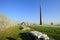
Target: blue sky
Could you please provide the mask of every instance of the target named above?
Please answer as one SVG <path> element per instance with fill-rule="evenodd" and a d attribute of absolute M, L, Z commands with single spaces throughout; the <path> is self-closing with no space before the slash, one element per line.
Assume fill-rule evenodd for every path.
<path fill-rule="evenodd" d="M 50 23 L 52 21 L 55 23 L 59 23 L 60 21 L 59 22 L 60 18 L 60 0 L 0 0 L 0 13 L 3 14 L 9 18 L 16 21 L 22 22 L 23 21 L 27 21 L 33 23 L 39 23 L 39 19 L 40 7 L 40 3 L 42 7 L 42 12 L 43 16 L 42 14 L 43 18 L 43 22 L 46 23 Z"/>

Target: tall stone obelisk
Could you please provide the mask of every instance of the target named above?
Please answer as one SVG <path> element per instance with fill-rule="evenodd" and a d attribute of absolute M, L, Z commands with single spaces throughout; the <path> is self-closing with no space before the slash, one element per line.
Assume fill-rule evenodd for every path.
<path fill-rule="evenodd" d="M 42 14 L 41 5 L 40 8 L 40 25 L 42 25 Z"/>

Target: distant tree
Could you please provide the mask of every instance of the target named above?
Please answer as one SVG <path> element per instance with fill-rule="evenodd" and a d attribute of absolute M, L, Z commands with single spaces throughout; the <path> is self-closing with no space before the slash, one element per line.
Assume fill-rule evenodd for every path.
<path fill-rule="evenodd" d="M 51 22 L 51 25 L 53 25 L 53 22 Z"/>

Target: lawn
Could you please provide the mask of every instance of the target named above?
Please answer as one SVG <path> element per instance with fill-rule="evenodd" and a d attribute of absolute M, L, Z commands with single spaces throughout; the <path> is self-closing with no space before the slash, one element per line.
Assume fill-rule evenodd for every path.
<path fill-rule="evenodd" d="M 0 40 L 9 40 L 7 39 L 12 40 L 22 40 L 22 37 L 21 39 L 20 34 L 28 32 L 28 30 L 23 31 L 19 29 L 19 26 L 14 26 L 12 27 L 11 27 L 7 29 L 0 31 Z"/>
<path fill-rule="evenodd" d="M 11 27 L 7 29 L 0 31 L 0 40 L 9 40 L 7 39 L 12 40 L 30 40 L 26 35 L 26 33 L 32 30 L 36 30 L 41 32 L 44 33 L 48 34 L 48 36 L 52 37 L 57 40 L 60 40 L 60 28 L 56 27 L 50 27 L 42 26 L 44 27 L 38 26 L 30 26 L 31 30 L 25 30 L 25 31 L 18 29 L 21 28 L 17 25 L 12 27 Z"/>
<path fill-rule="evenodd" d="M 40 26 L 31 26 L 31 29 L 39 31 L 46 34 L 50 37 L 52 37 L 56 40 L 60 40 L 60 27 L 52 27 Z"/>

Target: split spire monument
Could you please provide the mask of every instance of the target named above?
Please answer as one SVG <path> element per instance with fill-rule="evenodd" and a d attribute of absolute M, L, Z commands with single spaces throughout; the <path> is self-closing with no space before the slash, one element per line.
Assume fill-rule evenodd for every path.
<path fill-rule="evenodd" d="M 41 4 L 40 7 L 40 25 L 42 25 L 42 15 Z"/>

